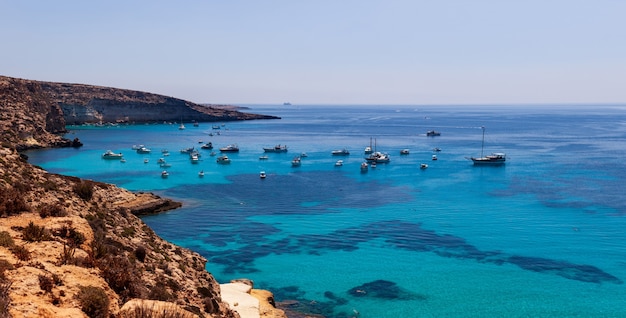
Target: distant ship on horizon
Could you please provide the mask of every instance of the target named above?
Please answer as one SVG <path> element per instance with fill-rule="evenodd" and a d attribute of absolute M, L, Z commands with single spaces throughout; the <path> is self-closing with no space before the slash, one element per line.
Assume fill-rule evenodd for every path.
<path fill-rule="evenodd" d="M 289 102 L 284 102 L 283 105 L 286 106 L 290 106 L 293 105 Z"/>

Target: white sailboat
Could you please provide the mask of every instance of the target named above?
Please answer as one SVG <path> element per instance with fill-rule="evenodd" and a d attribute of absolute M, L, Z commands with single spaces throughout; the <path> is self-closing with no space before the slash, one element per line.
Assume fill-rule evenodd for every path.
<path fill-rule="evenodd" d="M 484 156 L 484 145 L 485 127 L 481 125 L 482 134 L 481 156 L 477 158 L 475 157 L 470 157 L 474 165 L 501 165 L 505 163 L 506 159 L 506 154 L 501 152 L 493 153 L 489 155 Z"/>

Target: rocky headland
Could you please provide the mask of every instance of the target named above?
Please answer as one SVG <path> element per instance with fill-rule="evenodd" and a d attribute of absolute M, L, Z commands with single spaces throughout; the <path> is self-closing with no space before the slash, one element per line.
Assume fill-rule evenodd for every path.
<path fill-rule="evenodd" d="M 145 123 L 182 121 L 187 122 L 220 122 L 263 119 L 279 119 L 275 116 L 246 113 L 231 105 L 216 105 L 198 104 L 172 97 L 137 91 L 89 85 L 37 81 L 0 76 L 0 129 L 3 133 L 3 138 L 15 145 L 18 150 L 45 147 L 73 146 L 72 141 L 60 138 L 58 134 L 66 132 L 65 125 L 91 123 L 97 124 L 114 123 Z"/>
<path fill-rule="evenodd" d="M 41 82 L 0 76 L 0 317 L 246 317 L 245 311 L 250 309 L 261 317 L 286 317 L 282 311 L 273 307 L 271 294 L 244 288 L 247 295 L 256 296 L 257 301 L 244 310 L 236 297 L 223 298 L 221 286 L 205 268 L 207 260 L 199 254 L 163 240 L 136 216 L 180 207 L 180 203 L 148 193 L 135 193 L 108 184 L 50 173 L 29 163 L 20 150 L 45 147 L 80 146 L 80 141 L 63 139 L 59 134 L 63 133 L 69 117 L 72 123 L 125 121 L 137 122 L 179 120 L 226 121 L 271 118 L 275 117 L 242 113 L 228 108 L 210 107 L 148 93 L 84 85 Z"/>

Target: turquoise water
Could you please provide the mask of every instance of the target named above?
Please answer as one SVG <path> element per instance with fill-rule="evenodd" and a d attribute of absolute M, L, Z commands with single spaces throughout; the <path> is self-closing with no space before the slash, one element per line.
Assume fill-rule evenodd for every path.
<path fill-rule="evenodd" d="M 70 127 L 68 138 L 78 137 L 86 144 L 83 148 L 29 151 L 30 161 L 52 171 L 116 184 L 131 190 L 152 191 L 184 202 L 183 208 L 143 219 L 163 238 L 197 251 L 209 259 L 207 269 L 222 283 L 241 276 L 255 280 L 255 286 L 274 291 L 277 301 L 298 300 L 293 309 L 333 317 L 626 317 L 626 230 L 625 170 L 626 140 L 626 107 L 594 106 L 383 106 L 288 106 L 252 105 L 250 112 L 282 116 L 280 120 L 223 123 L 217 131 L 208 122 L 180 131 L 177 124 L 134 125 L 111 127 Z M 200 141 L 213 143 L 216 148 L 237 142 L 242 151 L 231 156 L 231 165 L 218 165 L 205 149 L 199 164 L 192 164 L 179 149 L 201 145 Z M 465 157 L 481 155 L 481 126 L 486 127 L 485 152 L 506 151 L 508 162 L 502 167 L 475 167 Z M 378 150 L 390 153 L 392 161 L 362 173 L 359 167 L 372 137 Z M 259 160 L 264 147 L 287 144 L 289 153 L 270 153 L 267 160 Z M 106 149 L 124 153 L 126 163 L 99 158 Z M 171 164 L 168 179 L 161 178 L 157 161 L 161 156 Z M 130 148 L 141 143 L 152 149 L 152 154 L 139 155 Z M 301 167 L 291 167 L 291 158 L 305 151 Z M 346 148 L 352 153 L 346 157 L 331 156 L 331 150 Z M 442 148 L 437 161 L 431 161 L 434 147 Z M 426 137 L 426 130 L 439 130 L 442 136 Z M 168 149 L 171 155 L 164 158 L 159 150 Z M 267 179 L 259 179 L 260 170 L 267 171 Z M 338 158 L 345 161 L 342 167 L 333 165 Z M 403 148 L 410 149 L 410 155 L 399 155 Z M 420 163 L 428 163 L 428 169 L 419 169 Z"/>

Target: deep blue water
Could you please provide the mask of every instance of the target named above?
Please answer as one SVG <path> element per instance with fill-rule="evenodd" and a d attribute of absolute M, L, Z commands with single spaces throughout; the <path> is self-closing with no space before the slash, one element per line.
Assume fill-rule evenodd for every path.
<path fill-rule="evenodd" d="M 196 251 L 208 258 L 207 270 L 221 282 L 243 277 L 253 279 L 256 287 L 273 290 L 278 301 L 299 300 L 298 310 L 336 317 L 392 317 L 626 317 L 626 195 L 623 190 L 626 178 L 626 107 L 601 105 L 575 106 L 291 106 L 252 105 L 250 112 L 282 116 L 280 120 L 228 122 L 215 131 L 209 122 L 180 131 L 176 124 L 105 127 L 69 127 L 68 138 L 79 137 L 85 144 L 83 148 L 29 151 L 30 161 L 52 171 L 116 184 L 131 190 L 152 191 L 184 202 L 184 208 L 143 219 L 163 238 Z M 217 148 L 236 142 L 242 151 L 231 156 L 231 165 L 218 165 L 205 149 L 200 164 L 193 164 L 178 150 L 201 143 L 211 141 Z M 507 164 L 500 167 L 475 167 L 465 157 L 481 155 L 481 126 L 485 127 L 485 152 L 507 152 Z M 392 161 L 361 173 L 359 166 L 372 137 L 377 150 L 390 153 Z M 161 169 L 156 163 L 162 149 L 169 149 L 170 178 L 160 178 Z M 290 152 L 268 154 L 268 160 L 259 160 L 264 147 L 287 144 Z M 127 163 L 99 158 L 106 149 L 124 153 Z M 154 151 L 148 155 L 136 154 L 130 146 L 142 143 Z M 306 151 L 301 167 L 291 167 L 291 158 Z M 352 153 L 346 157 L 331 156 L 331 150 L 346 148 Z M 434 147 L 442 148 L 437 161 L 431 161 Z M 442 136 L 426 137 L 426 130 L 439 130 Z M 344 166 L 334 167 L 337 159 L 344 159 Z M 268 173 L 267 179 L 259 179 L 261 169 Z M 399 155 L 403 148 L 410 149 L 410 155 Z M 203 179 L 197 176 L 199 169 L 206 171 Z M 421 163 L 428 163 L 428 169 L 419 169 Z"/>

